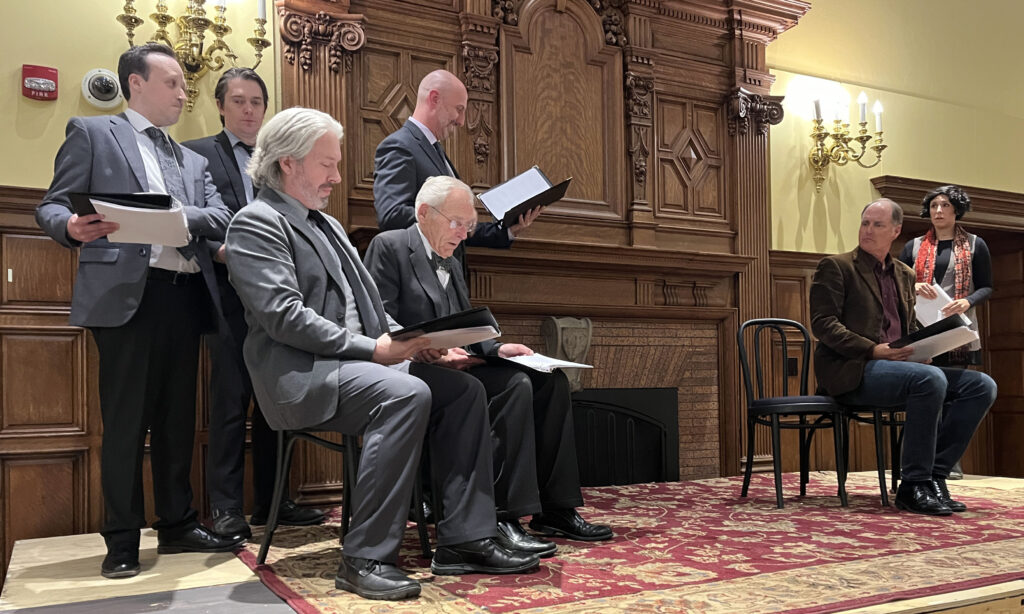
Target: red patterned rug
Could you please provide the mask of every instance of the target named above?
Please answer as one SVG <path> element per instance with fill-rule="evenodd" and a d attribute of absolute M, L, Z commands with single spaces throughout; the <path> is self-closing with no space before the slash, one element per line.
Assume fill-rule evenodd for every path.
<path fill-rule="evenodd" d="M 547 612 L 833 612 L 891 601 L 978 587 L 1024 578 L 1024 488 L 1006 489 L 951 482 L 954 496 L 968 504 L 970 511 L 947 518 L 925 517 L 880 507 L 877 479 L 868 473 L 849 476 L 850 506 L 842 509 L 835 494 L 835 476 L 814 474 L 806 497 L 799 498 L 796 474 L 785 475 L 786 508 L 776 509 L 771 476 L 754 476 L 749 499 L 739 498 L 741 478 L 733 477 L 690 482 L 585 488 L 586 507 L 581 511 L 591 521 L 612 525 L 616 536 L 609 542 L 587 543 L 558 540 L 559 551 L 532 574 L 505 576 L 432 576 L 427 562 L 419 557 L 414 527 L 407 530 L 400 565 L 423 584 L 421 598 L 397 603 L 371 602 L 334 588 L 333 580 L 340 556 L 337 540 L 338 510 L 333 511 L 330 524 L 318 527 L 283 527 L 276 532 L 267 565 L 256 567 L 259 533 L 240 555 L 268 586 L 299 612 Z"/>

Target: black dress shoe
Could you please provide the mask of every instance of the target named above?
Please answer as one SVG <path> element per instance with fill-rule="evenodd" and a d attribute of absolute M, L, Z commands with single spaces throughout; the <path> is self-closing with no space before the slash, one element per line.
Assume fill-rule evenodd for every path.
<path fill-rule="evenodd" d="M 101 565 L 101 576 L 112 579 L 132 577 L 140 573 L 140 565 L 138 559 L 138 551 L 132 553 L 126 552 L 108 552 Z"/>
<path fill-rule="evenodd" d="M 540 564 L 538 555 L 521 552 L 511 552 L 502 547 L 492 538 L 485 538 L 480 540 L 449 546 L 439 546 L 435 551 L 431 564 L 431 572 L 436 575 L 454 575 L 471 573 L 506 574 L 522 572 L 535 568 Z"/>
<path fill-rule="evenodd" d="M 497 526 L 498 532 L 496 539 L 497 543 L 507 550 L 536 554 L 542 558 L 546 558 L 554 555 L 557 548 L 556 544 L 547 540 L 530 535 L 523 529 L 518 520 L 499 521 Z"/>
<path fill-rule="evenodd" d="M 234 550 L 246 540 L 242 536 L 228 537 L 223 537 L 214 533 L 202 525 L 198 525 L 191 529 L 180 532 L 158 531 L 158 554 L 172 554 L 186 552 L 226 552 Z"/>
<path fill-rule="evenodd" d="M 213 532 L 221 536 L 230 538 L 241 537 L 244 539 L 248 539 L 252 537 L 251 529 L 241 512 L 239 508 L 230 508 L 225 510 L 214 509 L 212 514 L 213 518 L 212 528 Z"/>
<path fill-rule="evenodd" d="M 967 506 L 963 503 L 952 499 L 947 486 L 945 478 L 938 476 L 933 476 L 932 481 L 932 486 L 938 500 L 948 507 L 953 512 L 958 513 L 967 511 Z"/>
<path fill-rule="evenodd" d="M 563 536 L 573 540 L 588 541 L 598 541 L 610 539 L 613 535 L 611 528 L 606 525 L 595 525 L 584 520 L 574 508 L 550 510 L 534 515 L 529 525 L 531 529 L 545 535 Z"/>
<path fill-rule="evenodd" d="M 421 593 L 420 583 L 404 575 L 396 566 L 378 561 L 345 556 L 343 555 L 335 581 L 336 589 L 351 592 L 368 599 L 383 600 L 397 600 L 416 597 Z"/>
<path fill-rule="evenodd" d="M 948 516 L 952 514 L 951 510 L 937 498 L 931 481 L 919 482 L 911 482 L 904 480 L 899 486 L 895 500 L 895 508 L 920 514 L 938 516 Z"/>
<path fill-rule="evenodd" d="M 297 526 L 305 526 L 319 524 L 324 521 L 325 515 L 321 510 L 313 508 L 305 508 L 298 506 L 293 500 L 287 499 L 280 504 L 277 522 L 278 525 Z M 255 510 L 250 518 L 250 525 L 265 525 L 268 518 L 268 512 L 264 510 Z"/>

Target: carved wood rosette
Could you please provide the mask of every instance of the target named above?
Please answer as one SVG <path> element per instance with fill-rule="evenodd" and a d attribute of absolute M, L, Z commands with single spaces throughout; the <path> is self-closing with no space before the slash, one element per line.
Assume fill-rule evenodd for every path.
<path fill-rule="evenodd" d="M 298 64 L 302 70 L 309 71 L 313 69 L 314 48 L 318 46 L 326 47 L 328 52 L 328 66 L 332 72 L 337 73 L 344 67 L 346 73 L 351 72 L 353 59 L 351 54 L 362 48 L 366 41 L 362 15 L 334 15 L 321 11 L 313 15 L 288 10 L 286 2 L 279 10 L 281 39 L 283 44 L 283 58 L 290 64 Z"/>
<path fill-rule="evenodd" d="M 497 74 L 496 70 L 499 59 L 497 37 L 500 23 L 496 18 L 464 13 L 460 15 L 462 34 L 462 77 L 468 91 L 468 106 L 466 114 L 466 127 L 472 143 L 473 157 L 472 172 L 468 178 L 471 186 L 489 187 L 497 182 L 497 156 L 492 156 L 492 147 L 497 145 Z"/>

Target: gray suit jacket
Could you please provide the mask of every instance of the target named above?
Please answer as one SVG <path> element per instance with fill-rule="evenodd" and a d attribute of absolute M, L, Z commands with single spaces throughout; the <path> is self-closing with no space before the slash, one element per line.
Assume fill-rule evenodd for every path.
<path fill-rule="evenodd" d="M 344 272 L 337 266 L 333 248 L 308 224 L 308 209 L 285 199 L 275 190 L 264 188 L 256 199 L 238 213 L 231 222 L 226 240 L 226 258 L 231 281 L 244 305 L 249 329 L 243 348 L 255 395 L 269 425 L 275 430 L 303 428 L 322 423 L 335 414 L 339 405 L 338 368 L 342 360 L 368 361 L 372 359 L 377 340 L 345 329 Z M 364 289 L 378 305 L 381 298 L 340 224 L 330 216 L 326 216 L 338 239 L 356 266 Z M 384 328 L 393 330 L 399 327 L 389 318 Z"/>
<path fill-rule="evenodd" d="M 378 145 L 375 156 L 374 189 L 374 204 L 377 214 L 378 225 L 381 230 L 405 229 L 415 224 L 415 196 L 429 177 L 449 174 L 445 162 L 418 127 L 407 121 L 401 128 L 388 136 Z M 479 247 L 508 248 L 512 243 L 505 228 L 495 222 L 481 222 L 464 244 L 468 246 Z"/>
<path fill-rule="evenodd" d="M 377 284 L 386 312 L 405 327 L 450 314 L 446 292 L 428 258 L 428 254 L 415 224 L 407 229 L 383 232 L 374 237 L 367 250 L 364 261 L 371 276 Z M 461 267 L 452 267 L 450 282 L 454 287 L 460 310 L 471 309 L 468 292 Z M 492 339 L 470 347 L 477 354 L 496 355 L 500 344 Z"/>
<path fill-rule="evenodd" d="M 36 211 L 36 221 L 44 231 L 61 244 L 70 248 L 81 246 L 78 271 L 72 300 L 70 320 L 71 325 L 90 327 L 111 327 L 123 325 L 135 314 L 145 289 L 151 245 L 111 243 L 104 237 L 83 245 L 66 235 L 66 224 L 72 213 L 68 194 L 72 192 L 130 193 L 149 190 L 149 185 L 133 127 L 123 115 L 73 118 L 67 124 L 65 141 L 56 155 L 54 175 L 50 188 Z M 186 196 L 185 211 L 189 229 L 196 243 L 197 258 L 213 300 L 219 303 L 211 260 L 205 244 L 207 239 L 222 239 L 231 216 L 206 170 L 207 160 L 195 153 L 173 144 L 180 156 Z"/>

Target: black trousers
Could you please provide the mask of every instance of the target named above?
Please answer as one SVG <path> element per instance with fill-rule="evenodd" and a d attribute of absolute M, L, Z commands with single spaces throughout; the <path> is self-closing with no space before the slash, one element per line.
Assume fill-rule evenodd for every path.
<path fill-rule="evenodd" d="M 559 371 L 549 374 L 513 367 L 486 365 L 469 369 L 468 373 L 480 380 L 487 393 L 492 440 L 495 501 L 499 520 L 510 520 L 548 509 L 574 508 L 583 505 L 572 415 L 569 383 L 565 375 Z"/>
<path fill-rule="evenodd" d="M 105 507 L 105 520 L 101 531 L 110 550 L 138 550 L 140 528 L 146 526 L 142 470 L 146 439 L 148 430 L 155 512 L 159 519 L 152 527 L 162 532 L 190 530 L 197 523 L 190 480 L 194 439 L 197 366 L 202 315 L 207 295 L 200 275 L 193 275 L 185 285 L 174 285 L 169 281 L 149 280 L 137 311 L 127 323 L 118 327 L 91 329 L 99 351 L 99 389 L 103 426 L 101 464 L 101 481 Z"/>
<path fill-rule="evenodd" d="M 266 513 L 272 498 L 276 464 L 276 435 L 269 427 L 253 396 L 251 381 L 244 363 L 242 347 L 247 331 L 243 312 L 237 311 L 227 314 L 222 324 L 228 328 L 206 337 L 211 359 L 209 446 L 206 466 L 208 490 L 211 508 L 223 510 L 234 508 L 242 511 L 244 500 L 244 482 L 246 423 L 251 403 L 253 485 L 254 509 Z"/>

